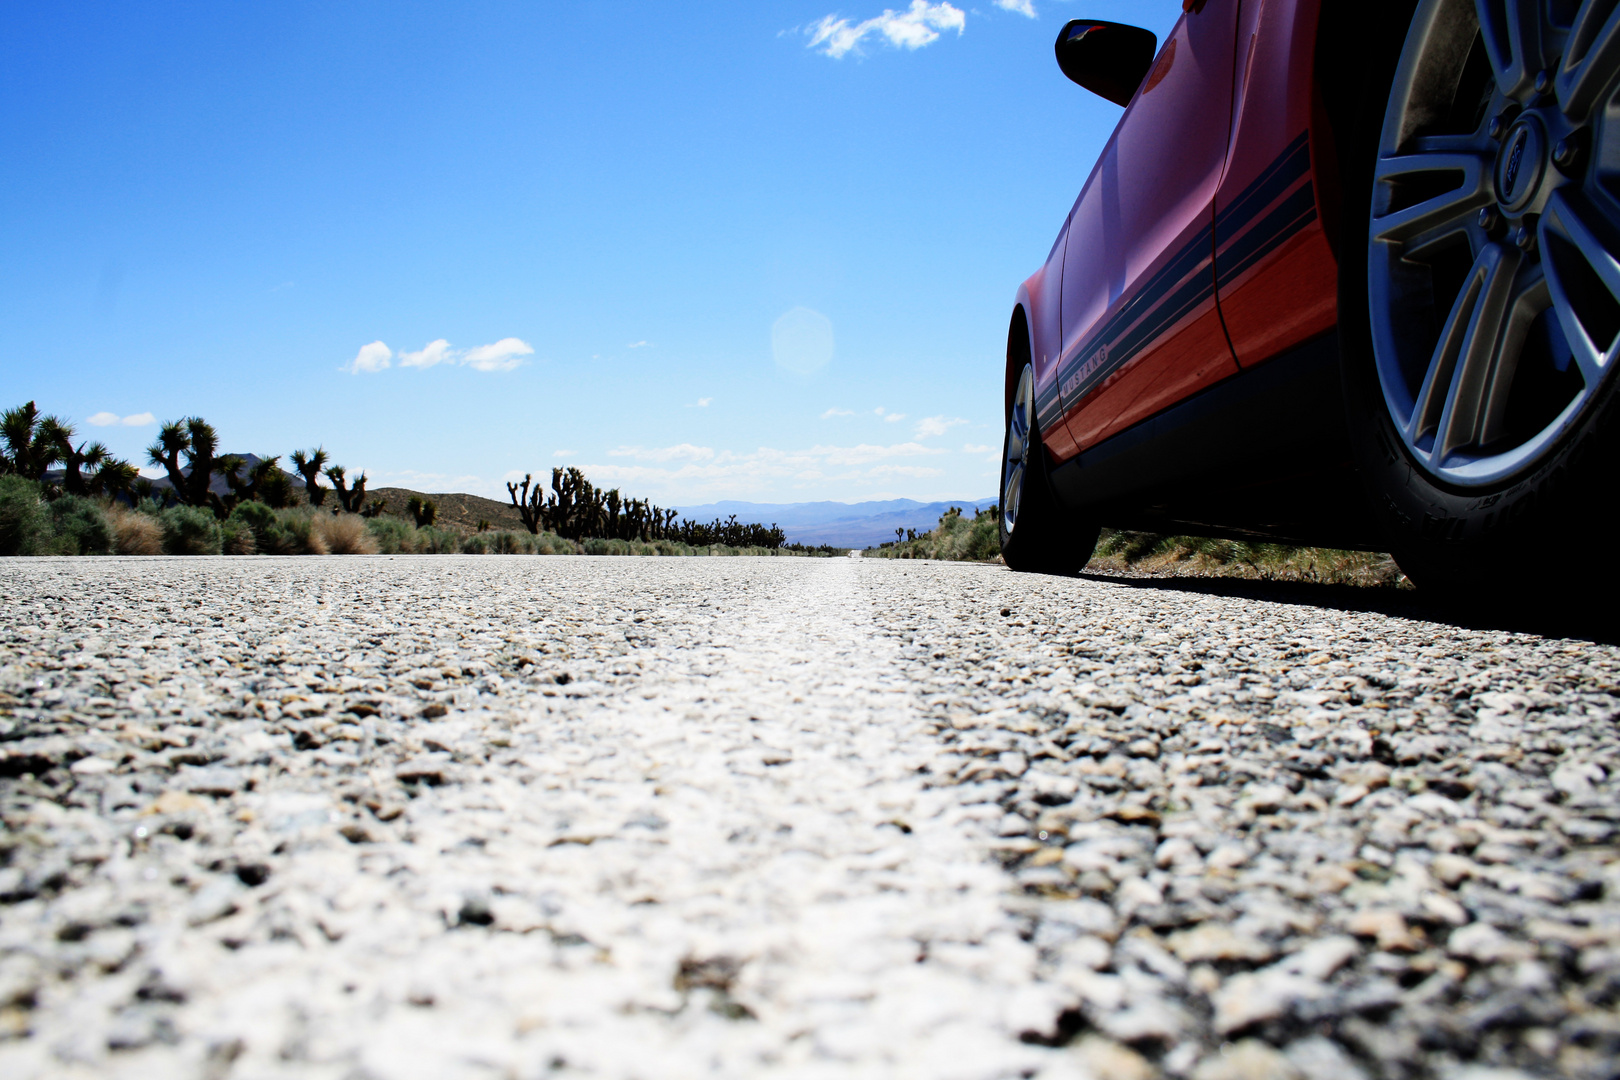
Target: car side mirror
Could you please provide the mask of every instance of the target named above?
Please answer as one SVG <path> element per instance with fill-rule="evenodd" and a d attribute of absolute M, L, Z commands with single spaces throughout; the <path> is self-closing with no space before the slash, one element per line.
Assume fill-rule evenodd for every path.
<path fill-rule="evenodd" d="M 1157 51 L 1157 35 L 1145 29 L 1117 23 L 1083 19 L 1071 21 L 1064 26 L 1055 43 L 1056 58 L 1062 71 L 1071 81 L 1119 105 L 1127 105 L 1149 72 Z"/>

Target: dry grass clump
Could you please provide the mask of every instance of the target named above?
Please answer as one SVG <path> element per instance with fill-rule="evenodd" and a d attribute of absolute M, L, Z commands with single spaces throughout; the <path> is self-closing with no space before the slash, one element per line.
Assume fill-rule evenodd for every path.
<path fill-rule="evenodd" d="M 131 511 L 115 504 L 109 513 L 114 535 L 114 549 L 117 554 L 147 556 L 162 554 L 163 531 L 161 525 L 151 516 Z"/>
<path fill-rule="evenodd" d="M 1410 582 L 1388 554 L 1184 536 L 1105 530 L 1087 569 L 1096 570 L 1125 570 L 1170 576 L 1220 577 L 1275 581 L 1293 581 L 1373 587 L 1413 588 Z"/>
<path fill-rule="evenodd" d="M 310 541 L 319 540 L 327 553 L 339 555 L 378 554 L 379 546 L 367 527 L 366 519 L 352 515 L 331 516 L 317 515 L 313 520 L 315 524 L 310 531 Z"/>

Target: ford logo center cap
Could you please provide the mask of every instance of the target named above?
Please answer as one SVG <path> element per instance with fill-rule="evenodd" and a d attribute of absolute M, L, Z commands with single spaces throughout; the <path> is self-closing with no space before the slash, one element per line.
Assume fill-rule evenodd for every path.
<path fill-rule="evenodd" d="M 1499 151 L 1495 174 L 1498 201 L 1507 213 L 1517 213 L 1528 205 L 1539 191 L 1546 161 L 1547 136 L 1539 120 L 1532 115 L 1520 118 L 1508 131 Z"/>

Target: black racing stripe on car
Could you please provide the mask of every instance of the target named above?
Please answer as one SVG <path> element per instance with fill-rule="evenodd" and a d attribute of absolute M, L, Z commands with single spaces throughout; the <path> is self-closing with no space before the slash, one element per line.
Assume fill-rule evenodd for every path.
<path fill-rule="evenodd" d="M 1313 188 L 1308 182 L 1286 198 L 1252 228 L 1217 257 L 1218 286 L 1223 289 L 1318 217 Z"/>
<path fill-rule="evenodd" d="M 1266 169 L 1223 210 L 1216 215 L 1215 228 L 1218 237 L 1231 236 L 1242 229 L 1303 176 L 1308 175 L 1310 168 L 1308 133 L 1300 133 Z"/>
<path fill-rule="evenodd" d="M 1123 364 L 1184 314 L 1185 293 L 1197 295 L 1192 304 L 1214 295 L 1213 275 L 1207 272 L 1211 253 L 1212 232 L 1208 225 L 1197 232 L 1170 261 L 1155 274 L 1136 295 L 1089 336 L 1085 343 L 1060 368 L 1057 383 L 1061 391 L 1082 370 L 1079 385 L 1088 388 Z M 1126 329 L 1139 322 L 1134 331 Z M 1072 389 L 1063 394 L 1069 398 Z"/>
<path fill-rule="evenodd" d="M 1215 294 L 1215 274 L 1201 272 L 1214 255 L 1212 237 L 1239 233 L 1258 216 L 1265 214 L 1231 249 L 1217 259 L 1217 270 L 1232 260 L 1232 269 L 1220 276 L 1223 283 L 1265 256 L 1316 217 L 1314 194 L 1310 182 L 1268 213 L 1264 212 L 1310 171 L 1308 133 L 1300 133 L 1225 210 L 1216 215 L 1214 226 L 1201 229 L 1149 280 L 1127 304 L 1107 319 L 1067 361 L 1061 364 L 1053 387 L 1058 393 L 1037 402 L 1037 414 L 1043 426 L 1061 412 L 1061 398 L 1076 402 L 1156 340 L 1160 335 Z"/>
<path fill-rule="evenodd" d="M 1041 430 L 1048 430 L 1061 414 L 1061 407 L 1060 396 L 1054 388 L 1049 394 L 1037 396 L 1036 409 L 1037 424 Z"/>
<path fill-rule="evenodd" d="M 1122 366 L 1141 353 L 1167 330 L 1203 303 L 1212 299 L 1214 291 L 1211 275 L 1200 272 L 1163 297 L 1150 319 L 1145 319 L 1116 342 L 1110 343 L 1107 358 L 1083 377 L 1072 389 L 1073 400 L 1079 400 Z"/>

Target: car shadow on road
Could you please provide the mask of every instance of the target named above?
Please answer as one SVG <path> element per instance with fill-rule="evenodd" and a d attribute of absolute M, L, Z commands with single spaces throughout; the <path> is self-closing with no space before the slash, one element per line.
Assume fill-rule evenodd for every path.
<path fill-rule="evenodd" d="M 1620 631 L 1612 611 L 1576 612 L 1561 606 L 1557 609 L 1497 608 L 1482 606 L 1459 607 L 1423 598 L 1420 593 L 1407 589 L 1293 581 L 1275 581 L 1234 578 L 1204 578 L 1113 574 L 1087 570 L 1078 575 L 1079 579 L 1153 591 L 1172 591 L 1314 607 L 1351 612 L 1375 613 L 1475 630 L 1511 631 L 1551 638 L 1584 640 L 1600 644 L 1620 644 Z"/>

